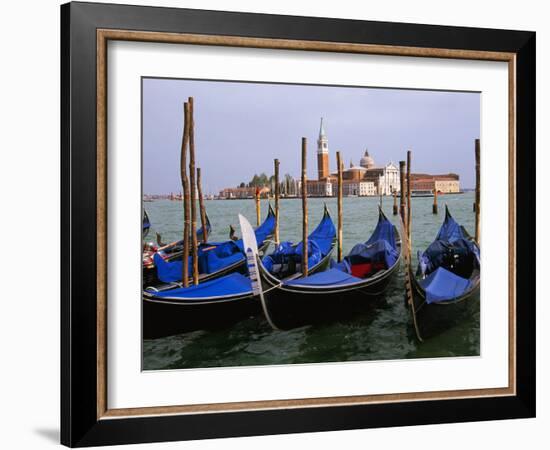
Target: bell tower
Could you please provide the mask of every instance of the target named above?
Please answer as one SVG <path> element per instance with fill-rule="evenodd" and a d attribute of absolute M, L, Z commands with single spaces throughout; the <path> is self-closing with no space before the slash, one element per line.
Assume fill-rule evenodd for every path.
<path fill-rule="evenodd" d="M 319 132 L 317 156 L 318 168 L 318 179 L 320 180 L 326 178 L 330 175 L 329 168 L 329 159 L 328 140 L 325 131 L 323 122 L 323 118 L 321 118 L 320 130 Z"/>

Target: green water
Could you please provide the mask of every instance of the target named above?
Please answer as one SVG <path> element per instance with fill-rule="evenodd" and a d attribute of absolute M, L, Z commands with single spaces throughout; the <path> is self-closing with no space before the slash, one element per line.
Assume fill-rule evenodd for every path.
<path fill-rule="evenodd" d="M 370 314 L 342 322 L 308 326 L 288 331 L 273 331 L 262 317 L 249 318 L 228 328 L 216 331 L 197 331 L 170 337 L 143 341 L 143 366 L 145 370 L 276 364 L 305 363 L 466 356 L 479 355 L 479 310 L 465 321 L 437 336 L 419 343 L 414 336 L 409 313 L 404 302 L 403 265 L 386 290 L 385 299 Z M 433 240 L 444 218 L 444 204 L 448 205 L 454 218 L 474 235 L 473 193 L 443 196 L 439 198 L 440 209 L 438 215 L 432 215 L 432 198 L 412 198 L 413 255 L 422 250 Z M 355 244 L 367 240 L 376 225 L 378 197 L 344 198 L 344 255 Z M 253 200 L 212 200 L 205 203 L 213 228 L 209 240 L 227 240 L 230 223 L 239 231 L 237 213 L 243 214 L 255 225 L 255 206 Z M 144 204 L 152 224 L 152 235 L 159 230 L 164 242 L 180 239 L 182 232 L 181 202 L 159 200 Z M 280 240 L 297 241 L 301 239 L 301 202 L 297 199 L 284 199 L 280 205 Z M 308 199 L 311 230 L 320 221 L 323 211 L 323 203 L 327 204 L 335 221 L 337 212 L 336 199 Z M 396 217 L 392 215 L 393 198 L 385 197 L 383 201 L 384 213 L 399 227 Z M 267 200 L 262 202 L 262 221 L 267 211 Z"/>

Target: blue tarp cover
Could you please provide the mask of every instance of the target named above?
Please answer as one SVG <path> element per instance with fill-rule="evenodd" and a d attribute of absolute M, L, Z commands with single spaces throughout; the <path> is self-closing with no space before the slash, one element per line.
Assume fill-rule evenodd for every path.
<path fill-rule="evenodd" d="M 470 280 L 458 276 L 442 267 L 439 267 L 427 277 L 419 282 L 426 293 L 426 301 L 428 304 L 452 300 L 461 296 L 470 288 Z"/>
<path fill-rule="evenodd" d="M 291 286 L 322 286 L 345 285 L 351 284 L 362 281 L 360 278 L 354 277 L 336 268 L 332 268 L 322 272 L 320 272 L 304 278 L 300 278 L 286 282 L 285 284 Z"/>
<path fill-rule="evenodd" d="M 469 269 L 479 266 L 480 257 L 478 247 L 472 242 L 468 240 L 460 238 L 451 242 L 444 240 L 437 240 L 431 243 L 425 251 L 419 256 L 420 273 L 430 273 L 440 266 L 446 267 L 450 269 L 453 267 L 465 267 Z"/>
<path fill-rule="evenodd" d="M 242 238 L 236 241 L 210 242 L 199 245 L 198 256 L 199 273 L 204 274 L 211 274 L 230 266 L 241 260 L 244 262 L 243 245 Z M 154 261 L 157 268 L 157 275 L 160 280 L 166 283 L 172 282 L 181 281 L 182 265 L 181 260 L 177 260 L 168 262 L 163 260 L 158 254 L 154 254 Z M 263 223 L 255 230 L 256 238 L 259 246 L 261 246 L 265 239 L 274 232 L 275 220 L 274 215 L 270 212 Z M 189 257 L 189 262 L 190 268 L 192 263 L 191 257 Z"/>
<path fill-rule="evenodd" d="M 179 288 L 161 292 L 151 292 L 158 298 L 180 298 L 203 299 L 207 297 L 223 297 L 250 293 L 252 292 L 250 280 L 244 275 L 237 273 L 233 273 L 222 277 L 185 288 Z"/>
<path fill-rule="evenodd" d="M 239 261 L 244 261 L 244 256 L 237 245 L 232 241 L 228 241 L 223 243 L 215 244 L 213 249 L 212 244 L 208 243 L 200 245 L 198 254 L 199 272 L 209 274 L 214 273 Z"/>
<path fill-rule="evenodd" d="M 314 230 L 309 236 L 308 239 L 316 242 L 316 243 L 320 249 L 323 256 L 327 255 L 329 253 L 336 235 L 336 229 L 333 222 L 331 218 L 328 214 L 325 214 L 322 220 Z"/>
<path fill-rule="evenodd" d="M 269 272 L 273 272 L 273 266 L 277 264 L 288 264 L 290 260 L 296 263 L 301 263 L 302 257 L 302 250 L 303 246 L 302 242 L 295 246 L 290 242 L 286 241 L 279 244 L 279 245 L 272 254 L 266 256 L 261 260 L 264 266 Z M 312 267 L 318 264 L 324 256 L 316 242 L 312 240 L 308 240 L 308 267 Z"/>
<path fill-rule="evenodd" d="M 262 245 L 267 237 L 273 234 L 275 229 L 275 216 L 270 212 L 262 224 L 255 229 L 255 234 L 258 247 Z"/>
<path fill-rule="evenodd" d="M 396 248 L 392 247 L 388 241 L 384 240 L 379 240 L 373 241 L 369 240 L 367 244 L 356 244 L 345 258 L 349 264 L 358 264 L 367 262 L 374 263 L 384 263 L 386 268 L 393 266 L 399 257 L 399 253 Z"/>
<path fill-rule="evenodd" d="M 389 268 L 393 266 L 399 257 L 395 238 L 394 227 L 390 221 L 382 217 L 379 221 L 374 231 L 366 243 L 356 244 L 351 250 L 341 263 L 332 262 L 330 266 L 347 273 L 351 273 L 351 265 L 365 263 L 384 263 L 385 267 Z"/>
<path fill-rule="evenodd" d="M 330 251 L 336 234 L 336 230 L 329 214 L 325 214 L 318 225 L 308 237 L 308 267 L 313 267 L 319 263 Z M 278 247 L 273 252 L 262 259 L 262 263 L 269 272 L 273 273 L 273 266 L 277 264 L 288 264 L 290 260 L 299 264 L 301 260 L 303 244 L 301 242 L 296 245 L 288 241 L 280 243 Z"/>
<path fill-rule="evenodd" d="M 382 240 L 388 242 L 391 247 L 395 249 L 397 248 L 395 237 L 394 228 L 393 224 L 386 218 L 381 218 L 378 222 L 376 227 L 366 244 L 369 245 L 377 241 Z"/>
<path fill-rule="evenodd" d="M 214 273 L 239 261 L 244 261 L 244 256 L 234 242 L 229 241 L 221 243 L 209 243 L 199 245 L 198 260 L 199 273 L 204 274 L 209 274 Z M 154 262 L 157 269 L 157 275 L 160 280 L 166 283 L 180 281 L 182 273 L 182 260 L 177 260 L 166 262 L 158 253 L 154 255 Z M 189 272 L 191 274 L 192 261 L 192 257 L 188 256 Z"/>
<path fill-rule="evenodd" d="M 374 263 L 381 262 L 385 263 L 387 268 L 393 266 L 399 256 L 396 246 L 393 224 L 383 217 L 378 223 L 376 228 L 366 244 L 357 244 L 344 259 L 341 263 L 336 263 L 331 260 L 331 268 L 323 272 L 320 272 L 307 277 L 288 281 L 285 285 L 296 286 L 340 286 L 351 285 L 361 281 L 363 279 L 351 275 L 351 271 L 350 264 L 361 262 L 370 262 Z"/>
<path fill-rule="evenodd" d="M 446 208 L 446 216 L 444 222 L 441 227 L 435 240 L 442 240 L 452 242 L 459 239 L 468 239 L 462 228 L 454 219 Z"/>
<path fill-rule="evenodd" d="M 180 260 L 169 262 L 165 261 L 158 253 L 155 253 L 153 257 L 154 263 L 156 267 L 157 271 L 157 275 L 160 280 L 166 283 L 168 283 L 182 280 L 182 261 Z M 191 266 L 190 259 L 192 258 L 188 257 L 189 267 Z"/>

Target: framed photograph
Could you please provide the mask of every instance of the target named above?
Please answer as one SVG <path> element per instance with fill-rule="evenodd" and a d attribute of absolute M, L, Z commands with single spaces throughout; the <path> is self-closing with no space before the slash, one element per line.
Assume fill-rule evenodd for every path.
<path fill-rule="evenodd" d="M 61 7 L 62 243 L 61 353 L 62 357 L 61 442 L 70 447 L 535 417 L 535 33 L 531 32 L 71 2 Z"/>

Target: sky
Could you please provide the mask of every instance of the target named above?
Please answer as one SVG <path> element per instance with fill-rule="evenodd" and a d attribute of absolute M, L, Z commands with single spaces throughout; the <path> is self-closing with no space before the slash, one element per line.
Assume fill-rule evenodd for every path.
<path fill-rule="evenodd" d="M 357 166 L 367 147 L 377 166 L 406 159 L 407 150 L 412 150 L 412 173 L 459 173 L 462 188 L 473 188 L 475 184 L 474 140 L 480 136 L 480 93 L 308 85 L 143 78 L 143 193 L 160 194 L 181 191 L 179 168 L 181 140 L 183 129 L 183 104 L 190 96 L 194 97 L 196 166 L 201 167 L 204 194 L 216 194 L 225 187 L 236 187 L 240 182 L 249 182 L 254 174 L 264 172 L 269 176 L 273 173 L 273 158 L 280 159 L 280 177 L 287 173 L 297 178 L 301 172 L 301 138 L 306 136 L 308 143 L 308 178 L 317 179 L 317 143 L 320 121 L 323 116 L 328 141 L 331 172 L 336 169 L 336 150 L 340 151 L 347 168 L 352 160 Z"/>

